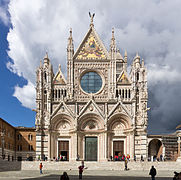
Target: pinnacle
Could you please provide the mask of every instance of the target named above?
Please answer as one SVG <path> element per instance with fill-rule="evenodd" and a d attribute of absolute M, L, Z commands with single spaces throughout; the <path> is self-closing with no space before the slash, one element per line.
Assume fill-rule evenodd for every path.
<path fill-rule="evenodd" d="M 49 59 L 48 56 L 48 52 L 46 52 L 44 59 Z"/>
<path fill-rule="evenodd" d="M 125 49 L 125 53 L 124 56 L 127 57 L 127 51 Z"/>

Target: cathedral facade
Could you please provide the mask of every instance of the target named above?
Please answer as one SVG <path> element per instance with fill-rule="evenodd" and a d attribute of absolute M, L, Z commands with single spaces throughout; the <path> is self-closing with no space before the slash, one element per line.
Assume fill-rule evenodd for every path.
<path fill-rule="evenodd" d="M 48 55 L 45 56 L 44 60 L 37 69 L 36 102 L 36 157 L 52 159 L 59 156 L 65 160 L 74 161 L 77 159 L 89 161 L 107 161 L 112 157 L 125 155 L 129 154 L 132 160 L 135 155 L 138 159 L 142 156 L 146 159 L 148 150 L 147 143 L 147 102 L 148 98 L 147 83 L 147 71 L 144 64 L 144 59 L 140 60 L 140 57 L 137 53 L 131 64 L 131 69 L 129 73 L 127 71 L 127 52 L 122 56 L 116 45 L 116 41 L 114 35 L 114 30 L 112 30 L 109 52 L 105 47 L 98 35 L 94 27 L 93 20 L 91 16 L 91 22 L 87 33 L 75 52 L 73 43 L 72 30 L 70 30 L 70 35 L 68 39 L 67 52 L 67 79 L 65 79 L 60 66 L 58 71 L 55 75 Z"/>

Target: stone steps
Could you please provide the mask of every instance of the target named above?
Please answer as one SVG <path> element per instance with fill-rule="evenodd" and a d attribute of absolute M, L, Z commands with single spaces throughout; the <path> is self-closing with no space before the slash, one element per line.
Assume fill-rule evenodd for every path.
<path fill-rule="evenodd" d="M 128 162 L 128 168 L 131 170 L 149 170 L 153 164 L 155 166 L 157 170 L 166 170 L 181 171 L 181 162 Z M 28 161 L 24 161 L 20 162 L 16 161 L 12 162 L 4 161 L 0 161 L 0 171 L 22 170 L 39 170 L 39 165 L 40 161 L 32 161 L 34 162 Z M 89 168 L 87 169 L 90 170 L 123 170 L 124 168 L 124 162 L 85 162 L 85 167 Z M 50 161 L 52 162 L 46 161 L 42 161 L 44 170 L 78 170 L 78 166 L 80 166 L 81 162 L 56 162 Z"/>

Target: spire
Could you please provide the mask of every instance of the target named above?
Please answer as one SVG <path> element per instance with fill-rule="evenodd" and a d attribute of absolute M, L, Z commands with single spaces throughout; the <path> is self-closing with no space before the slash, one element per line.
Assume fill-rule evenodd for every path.
<path fill-rule="evenodd" d="M 61 71 L 61 65 L 59 63 L 59 71 Z"/>
<path fill-rule="evenodd" d="M 46 53 L 44 59 L 48 59 L 48 52 L 46 50 Z"/>
<path fill-rule="evenodd" d="M 44 59 L 44 64 L 49 64 L 48 52 L 46 52 Z"/>
<path fill-rule="evenodd" d="M 90 12 L 89 11 L 89 15 L 91 19 L 90 27 L 94 27 L 93 20 L 93 19 L 95 15 L 95 13 L 93 13 L 92 16 Z"/>
<path fill-rule="evenodd" d="M 125 49 L 124 60 L 127 64 L 127 51 Z"/>
<path fill-rule="evenodd" d="M 112 40 L 115 40 L 114 33 L 114 28 L 112 28 Z"/>
<path fill-rule="evenodd" d="M 139 57 L 138 53 L 137 51 L 135 58 L 136 59 L 140 59 L 140 55 Z"/>
<path fill-rule="evenodd" d="M 42 67 L 42 60 L 40 60 L 40 67 Z"/>
<path fill-rule="evenodd" d="M 112 28 L 112 35 L 110 47 L 110 51 L 116 51 L 116 44 L 114 34 L 114 28 Z"/>
<path fill-rule="evenodd" d="M 142 67 L 144 67 L 144 59 L 142 59 Z"/>
<path fill-rule="evenodd" d="M 127 57 L 127 51 L 125 50 L 124 58 L 125 57 Z"/>
<path fill-rule="evenodd" d="M 72 32 L 72 28 L 70 28 L 70 34 L 68 40 L 68 48 L 73 48 L 74 47 L 73 44 Z"/>
<path fill-rule="evenodd" d="M 70 34 L 68 40 L 67 50 L 69 58 L 68 59 L 73 56 L 74 52 L 74 47 L 72 35 L 72 28 L 70 28 L 70 32 L 69 30 Z"/>

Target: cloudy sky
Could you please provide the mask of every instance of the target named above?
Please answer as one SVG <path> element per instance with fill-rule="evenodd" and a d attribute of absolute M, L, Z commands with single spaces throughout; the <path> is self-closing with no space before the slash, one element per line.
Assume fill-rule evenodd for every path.
<path fill-rule="evenodd" d="M 35 73 L 40 61 L 44 57 L 46 50 L 54 67 L 55 74 L 60 63 L 66 76 L 66 53 L 67 39 L 69 35 L 69 29 L 73 28 L 73 38 L 76 49 L 88 30 L 90 21 L 88 11 L 97 13 L 94 20 L 95 27 L 103 42 L 108 49 L 109 47 L 112 26 L 114 26 L 117 45 L 122 53 L 127 50 L 129 59 L 128 63 L 130 64 L 137 51 L 144 60 L 148 70 L 149 104 L 150 109 L 149 114 L 149 134 L 169 133 L 174 132 L 175 128 L 181 121 L 181 48 L 181 9 L 181 4 L 180 0 L 117 0 L 61 0 L 33 0 L 29 1 L 19 0 L 0 0 L 0 81 L 1 85 L 0 102 L 0 117 L 4 119 L 13 125 L 34 126 L 35 113 L 30 110 L 35 107 Z"/>

